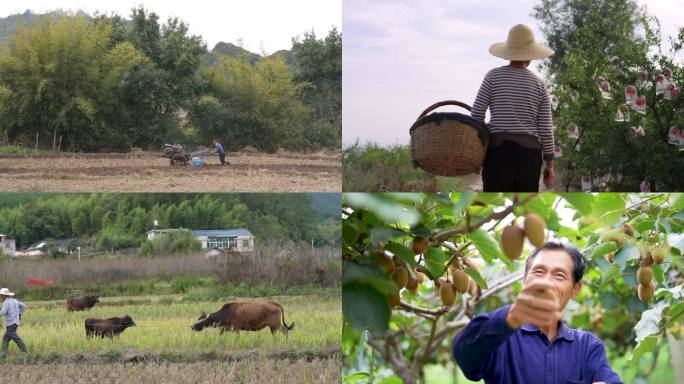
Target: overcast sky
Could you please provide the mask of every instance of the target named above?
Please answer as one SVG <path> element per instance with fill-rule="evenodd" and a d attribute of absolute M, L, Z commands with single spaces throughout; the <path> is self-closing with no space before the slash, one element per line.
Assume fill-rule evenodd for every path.
<path fill-rule="evenodd" d="M 141 5 L 160 16 L 160 22 L 166 22 L 169 16 L 176 16 L 189 24 L 191 33 L 201 35 L 210 49 L 220 41 L 235 43 L 242 39 L 243 47 L 253 52 L 261 52 L 262 46 L 268 55 L 278 50 L 291 48 L 291 39 L 313 29 L 318 37 L 324 37 L 333 26 L 341 30 L 341 0 L 231 0 L 227 1 L 197 0 L 184 1 L 174 0 L 23 0 L 1 0 L 0 5 L 0 17 L 23 12 L 28 9 L 38 13 L 60 9 L 75 11 L 82 10 L 90 14 L 96 11 L 107 14 L 115 12 L 128 18 L 132 8 Z"/>
<path fill-rule="evenodd" d="M 409 128 L 423 109 L 437 101 L 455 99 L 471 105 L 486 71 L 508 63 L 487 53 L 489 46 L 493 43 L 505 40 L 510 27 L 521 22 L 533 28 L 538 41 L 544 40 L 531 13 L 540 0 L 519 0 L 512 2 L 493 0 L 463 0 L 455 1 L 433 0 L 344 0 L 343 11 L 343 142 L 346 147 L 358 139 L 361 144 L 370 141 L 384 146 L 409 143 Z M 664 36 L 676 34 L 677 26 L 684 26 L 681 15 L 682 0 L 648 1 L 649 14 L 657 16 L 660 20 Z M 529 68 L 536 72 L 535 62 Z M 456 111 L 464 111 L 456 106 L 452 108 Z M 639 0 L 639 4 L 645 4 L 647 0 Z"/>

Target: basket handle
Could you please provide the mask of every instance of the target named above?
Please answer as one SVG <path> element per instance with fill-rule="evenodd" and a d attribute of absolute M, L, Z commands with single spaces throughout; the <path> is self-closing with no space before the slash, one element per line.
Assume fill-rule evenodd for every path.
<path fill-rule="evenodd" d="M 468 105 L 464 103 L 458 101 L 452 100 L 448 100 L 444 101 L 438 102 L 430 106 L 425 110 L 420 115 L 417 120 L 418 120 L 425 116 L 430 112 L 439 107 L 447 105 L 456 105 L 461 107 L 469 111 L 471 111 L 471 107 Z"/>

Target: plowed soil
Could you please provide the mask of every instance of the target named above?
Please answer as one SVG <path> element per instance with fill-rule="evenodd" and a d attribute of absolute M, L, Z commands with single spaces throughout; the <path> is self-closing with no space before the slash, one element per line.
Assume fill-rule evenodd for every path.
<path fill-rule="evenodd" d="M 170 166 L 169 160 L 156 154 L 144 153 L 119 154 L 45 153 L 25 155 L 10 155 L 0 156 L 0 191 L 45 192 L 263 192 L 333 192 L 341 190 L 341 156 L 337 153 L 321 153 L 307 154 L 283 152 L 275 154 L 242 153 L 226 156 L 231 165 L 221 166 L 217 157 L 207 156 L 203 167 L 183 166 Z"/>

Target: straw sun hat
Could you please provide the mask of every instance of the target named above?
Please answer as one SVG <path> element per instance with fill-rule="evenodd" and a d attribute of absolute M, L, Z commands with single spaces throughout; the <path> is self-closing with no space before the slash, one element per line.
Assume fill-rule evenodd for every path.
<path fill-rule="evenodd" d="M 7 288 L 3 288 L 1 289 L 0 290 L 0 295 L 5 296 L 14 296 L 14 293 L 10 292 L 11 291 Z"/>
<path fill-rule="evenodd" d="M 554 54 L 553 50 L 536 42 L 532 30 L 527 26 L 519 23 L 510 29 L 507 40 L 503 42 L 496 43 L 490 46 L 489 51 L 494 56 L 508 60 L 523 61 L 546 58 Z"/>

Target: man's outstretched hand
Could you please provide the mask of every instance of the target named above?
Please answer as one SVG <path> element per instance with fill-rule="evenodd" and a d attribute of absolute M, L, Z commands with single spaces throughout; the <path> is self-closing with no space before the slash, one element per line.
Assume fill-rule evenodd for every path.
<path fill-rule="evenodd" d="M 559 303 L 554 293 L 552 284 L 544 281 L 534 281 L 523 287 L 516 299 L 510 308 L 506 320 L 507 324 L 512 328 L 517 328 L 526 323 L 534 324 L 539 327 L 546 327 L 554 325 L 562 316 Z"/>

